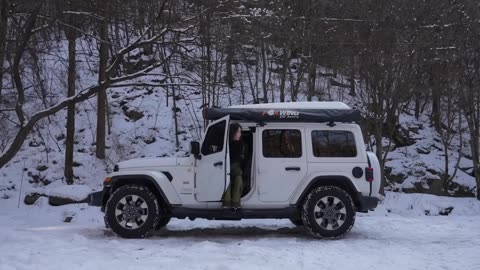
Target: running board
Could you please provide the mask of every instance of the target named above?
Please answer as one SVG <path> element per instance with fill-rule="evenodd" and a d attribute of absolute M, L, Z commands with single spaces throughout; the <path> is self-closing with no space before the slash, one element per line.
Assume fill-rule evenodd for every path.
<path fill-rule="evenodd" d="M 188 218 L 192 219 L 195 218 L 200 218 L 220 220 L 229 220 L 252 219 L 265 219 L 274 218 L 278 219 L 283 218 L 291 218 L 296 216 L 298 212 L 296 207 L 290 207 L 278 209 L 235 209 L 237 210 L 229 209 L 202 209 L 188 208 L 179 207 L 171 209 L 171 216 L 179 219 Z"/>

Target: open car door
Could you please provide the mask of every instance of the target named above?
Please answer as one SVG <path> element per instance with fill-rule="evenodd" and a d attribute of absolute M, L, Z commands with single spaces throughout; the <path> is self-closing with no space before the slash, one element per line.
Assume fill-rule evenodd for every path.
<path fill-rule="evenodd" d="M 202 202 L 220 201 L 229 183 L 229 177 L 227 177 L 229 170 L 229 157 L 227 153 L 228 130 L 229 126 L 230 118 L 228 115 L 211 123 L 206 131 L 201 148 L 201 159 L 197 161 L 197 166 L 195 180 L 196 196 L 196 200 Z"/>

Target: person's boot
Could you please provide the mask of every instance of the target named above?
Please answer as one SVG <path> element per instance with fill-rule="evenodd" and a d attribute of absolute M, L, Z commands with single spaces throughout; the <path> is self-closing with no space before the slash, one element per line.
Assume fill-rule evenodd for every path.
<path fill-rule="evenodd" d="M 231 208 L 232 207 L 232 203 L 229 201 L 223 201 L 222 204 L 222 208 Z"/>
<path fill-rule="evenodd" d="M 241 205 L 240 202 L 232 202 L 231 206 L 235 211 L 239 209 L 241 209 Z"/>

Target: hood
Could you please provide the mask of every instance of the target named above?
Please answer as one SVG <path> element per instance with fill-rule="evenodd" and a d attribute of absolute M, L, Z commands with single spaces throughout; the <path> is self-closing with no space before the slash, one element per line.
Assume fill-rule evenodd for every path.
<path fill-rule="evenodd" d="M 117 164 L 120 170 L 125 169 L 134 168 L 157 167 L 167 167 L 186 166 L 193 165 L 193 162 L 188 158 L 166 157 L 162 158 L 145 158 L 133 159 L 120 162 Z"/>

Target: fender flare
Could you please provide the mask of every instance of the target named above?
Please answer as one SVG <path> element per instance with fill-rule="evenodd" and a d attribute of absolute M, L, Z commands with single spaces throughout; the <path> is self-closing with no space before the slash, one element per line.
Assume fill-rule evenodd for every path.
<path fill-rule="evenodd" d="M 325 185 L 330 185 L 337 186 L 343 189 L 349 193 L 353 200 L 355 205 L 359 204 L 358 203 L 358 191 L 356 187 L 353 183 L 348 177 L 341 175 L 323 175 L 319 176 L 315 176 L 303 190 L 299 196 L 292 197 L 291 205 L 299 205 L 305 198 L 311 190 L 315 187 Z"/>
<path fill-rule="evenodd" d="M 132 171 L 128 172 L 117 172 L 111 175 L 111 181 L 104 187 L 110 187 L 111 191 L 110 192 L 119 187 L 128 184 L 145 184 L 154 192 L 156 196 L 160 198 L 167 206 L 180 205 L 182 204 L 181 200 L 169 179 L 164 173 L 160 172 L 139 172 Z"/>

